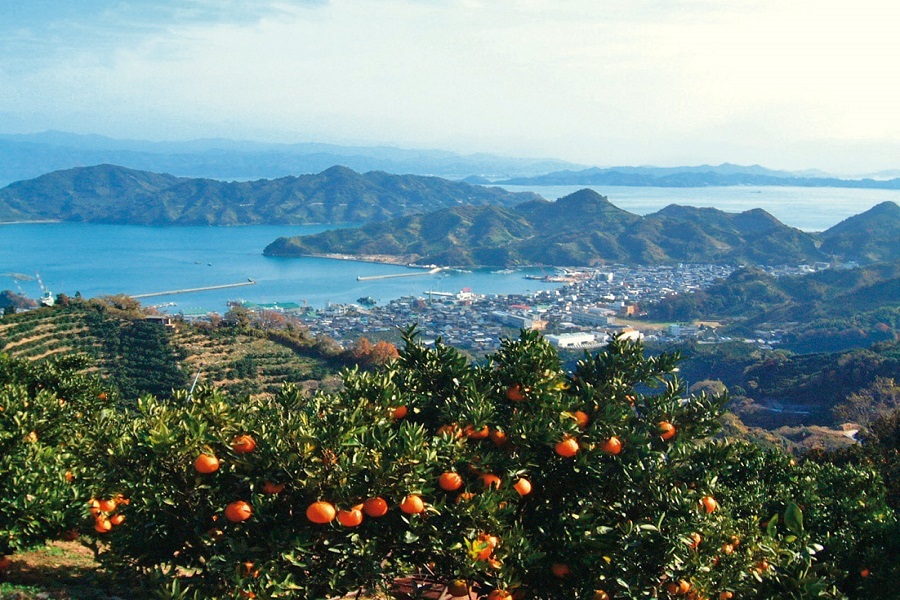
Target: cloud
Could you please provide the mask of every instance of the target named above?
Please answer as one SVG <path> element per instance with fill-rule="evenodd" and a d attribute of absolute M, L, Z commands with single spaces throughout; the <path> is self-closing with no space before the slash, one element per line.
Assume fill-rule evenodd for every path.
<path fill-rule="evenodd" d="M 733 156 L 711 156 L 718 147 L 766 161 L 779 152 L 773 145 L 806 143 L 811 150 L 807 166 L 816 166 L 815 143 L 820 140 L 887 143 L 900 139 L 900 122 L 894 116 L 900 93 L 891 73 L 900 45 L 887 17 L 894 6 L 883 0 L 863 0 L 853 4 L 812 2 L 679 0 L 663 3 L 640 0 L 481 1 L 473 0 L 359 0 L 242 2 L 210 0 L 143 2 L 89 0 L 72 9 L 36 0 L 0 25 L 0 110 L 46 126 L 152 138 L 210 136 L 398 144 L 562 157 L 598 163 L 674 160 L 689 154 L 720 162 Z"/>

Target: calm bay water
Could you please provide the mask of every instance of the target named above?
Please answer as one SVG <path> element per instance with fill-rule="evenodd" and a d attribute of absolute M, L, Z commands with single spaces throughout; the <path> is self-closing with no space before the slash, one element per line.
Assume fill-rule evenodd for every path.
<path fill-rule="evenodd" d="M 322 231 L 328 226 L 172 227 L 152 227 L 72 223 L 0 225 L 0 289 L 17 290 L 15 280 L 8 274 L 19 273 L 33 277 L 37 271 L 52 293 L 81 294 L 86 297 L 120 293 L 132 295 L 245 282 L 252 277 L 256 285 L 141 299 L 144 306 L 175 302 L 177 306 L 164 308 L 171 313 L 198 309 L 225 312 L 227 300 L 242 299 L 258 303 L 295 302 L 320 308 L 329 303 L 349 303 L 368 295 L 382 303 L 405 295 L 421 296 L 427 291 L 456 292 L 468 286 L 476 293 L 491 294 L 528 293 L 557 285 L 522 278 L 525 272 L 541 273 L 541 269 L 505 274 L 479 270 L 357 282 L 356 277 L 417 272 L 402 266 L 313 258 L 272 258 L 261 255 L 264 247 L 279 236 L 312 234 Z M 37 281 L 22 281 L 18 284 L 26 294 L 37 299 L 41 293 Z"/>
<path fill-rule="evenodd" d="M 557 286 L 523 278 L 526 272 L 541 274 L 541 269 L 508 274 L 481 270 L 359 282 L 356 277 L 412 272 L 406 267 L 314 258 L 287 259 L 262 257 L 262 249 L 279 236 L 310 234 L 326 230 L 329 226 L 150 227 L 70 223 L 0 225 L 0 289 L 18 290 L 10 273 L 39 274 L 52 293 L 80 293 L 86 297 L 117 293 L 136 294 L 245 282 L 251 277 L 257 285 L 179 295 L 162 296 L 141 300 L 146 305 L 176 302 L 168 311 L 197 310 L 225 311 L 227 300 L 242 299 L 258 303 L 305 302 L 319 309 L 328 303 L 348 303 L 369 295 L 381 303 L 406 295 L 422 295 L 427 291 L 456 292 L 467 286 L 477 293 L 526 293 Z M 886 200 L 900 201 L 900 193 L 893 191 L 821 188 L 659 188 L 595 187 L 618 207 L 640 214 L 653 212 L 673 203 L 696 206 L 713 206 L 731 212 L 761 207 L 789 225 L 811 231 L 822 230 Z M 552 200 L 585 186 L 509 187 L 516 190 L 530 189 Z M 41 296 L 37 281 L 20 281 L 21 290 L 33 298 Z"/>

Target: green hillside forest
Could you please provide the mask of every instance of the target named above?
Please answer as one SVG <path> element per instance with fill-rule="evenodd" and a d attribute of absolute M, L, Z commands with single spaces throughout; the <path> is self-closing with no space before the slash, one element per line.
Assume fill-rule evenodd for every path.
<path fill-rule="evenodd" d="M 135 170 L 113 165 L 99 165 L 52 172 L 30 180 L 16 182 L 0 190 L 0 222 L 28 220 L 47 220 L 150 225 L 223 225 L 349 223 L 376 221 L 463 204 L 475 205 L 488 204 L 510 206 L 538 197 L 529 193 L 516 194 L 494 187 L 477 186 L 431 177 L 373 172 L 361 174 L 345 167 L 334 166 L 320 173 L 266 180 L 231 182 L 199 178 L 187 178 Z"/>
<path fill-rule="evenodd" d="M 553 202 L 534 200 L 514 206 L 458 206 L 349 229 L 333 230 L 313 235 L 277 239 L 263 253 L 274 256 L 333 254 L 380 257 L 404 263 L 415 262 L 445 266 L 504 266 L 527 265 L 589 266 L 607 263 L 644 264 L 670 264 L 679 262 L 781 265 L 837 260 L 867 263 L 900 259 L 900 206 L 888 201 L 816 235 L 788 227 L 760 208 L 736 214 L 713 209 L 672 205 L 643 217 L 615 207 L 608 199 L 587 188 Z"/>

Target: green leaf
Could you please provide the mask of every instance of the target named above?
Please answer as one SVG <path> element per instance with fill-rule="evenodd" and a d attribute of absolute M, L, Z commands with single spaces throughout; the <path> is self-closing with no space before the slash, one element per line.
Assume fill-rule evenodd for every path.
<path fill-rule="evenodd" d="M 794 503 L 790 503 L 786 509 L 784 515 L 785 525 L 789 531 L 797 535 L 803 534 L 803 514 L 800 508 Z"/>
<path fill-rule="evenodd" d="M 773 537 L 777 534 L 778 515 L 774 514 L 770 519 L 767 526 L 767 533 L 769 537 Z"/>

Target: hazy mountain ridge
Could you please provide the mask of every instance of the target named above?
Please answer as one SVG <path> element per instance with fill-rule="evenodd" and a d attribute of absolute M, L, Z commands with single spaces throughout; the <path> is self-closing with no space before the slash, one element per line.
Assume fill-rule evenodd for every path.
<path fill-rule="evenodd" d="M 266 255 L 293 256 L 314 254 L 389 255 L 399 262 L 419 262 L 450 266 L 507 266 L 531 264 L 583 266 L 612 262 L 639 264 L 698 262 L 777 264 L 823 261 L 833 258 L 819 250 L 819 237 L 787 226 L 760 208 L 735 214 L 714 209 L 672 205 L 644 217 L 619 209 L 598 193 L 585 189 L 553 202 L 538 199 L 513 207 L 457 207 L 350 230 L 330 231 L 315 235 L 276 240 L 263 251 Z M 825 238 L 844 250 L 839 257 L 844 260 L 886 260 L 896 252 L 898 243 L 888 244 L 878 253 L 860 232 L 879 226 L 889 231 L 893 225 L 885 222 L 884 213 L 891 209 L 882 205 L 846 221 Z M 429 231 L 427 244 L 420 232 Z M 841 246 L 838 240 L 850 240 Z"/>
<path fill-rule="evenodd" d="M 17 182 L 0 190 L 0 221 L 50 220 L 159 225 L 236 225 L 371 222 L 463 204 L 494 204 L 511 206 L 540 196 L 528 193 L 511 193 L 501 189 L 470 185 L 433 177 L 391 174 L 380 172 L 360 174 L 346 167 L 332 167 L 318 174 L 245 182 L 227 182 L 209 179 L 194 179 L 134 170 L 112 165 L 101 165 L 55 172 L 27 181 Z"/>
<path fill-rule="evenodd" d="M 220 139 L 206 139 L 176 142 L 155 142 L 139 140 L 119 140 L 97 135 L 83 135 L 51 131 L 41 133 L 20 135 L 0 134 L 0 184 L 33 178 L 53 171 L 109 163 L 139 170 L 171 173 L 177 176 L 243 180 L 265 178 L 277 178 L 304 173 L 317 173 L 339 163 L 359 172 L 380 171 L 461 178 L 473 174 L 497 178 L 534 175 L 560 169 L 581 167 L 566 161 L 544 158 L 514 158 L 481 153 L 465 155 L 439 150 L 406 149 L 383 146 L 347 146 L 319 143 L 282 144 Z"/>
<path fill-rule="evenodd" d="M 758 186 L 823 187 L 882 189 L 900 189 L 900 178 L 888 179 L 844 179 L 830 176 L 816 171 L 800 173 L 767 169 L 758 165 L 743 166 L 724 163 L 718 166 L 704 165 L 689 167 L 633 167 L 591 168 L 580 170 L 564 170 L 537 176 L 512 178 L 494 183 L 505 185 L 599 185 L 665 187 L 702 187 L 751 185 Z"/>

